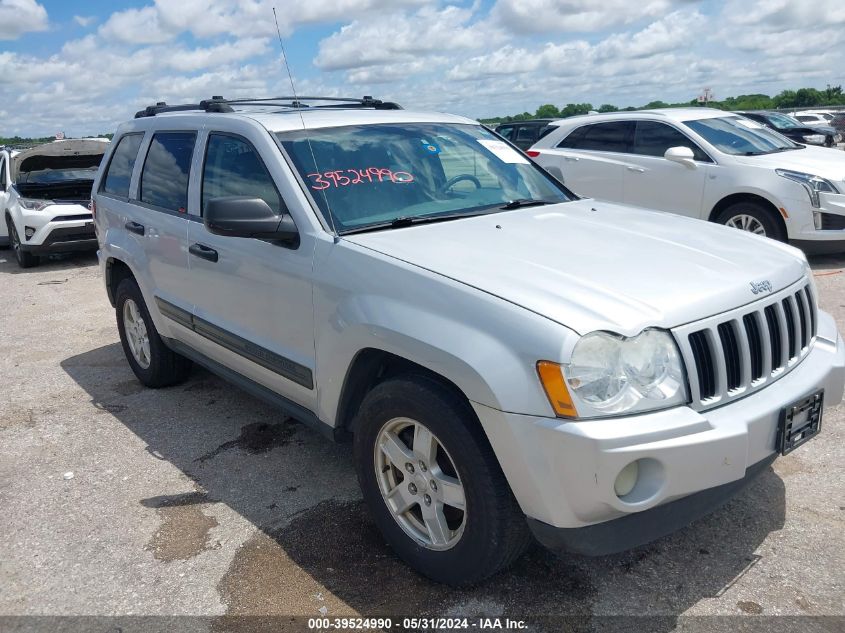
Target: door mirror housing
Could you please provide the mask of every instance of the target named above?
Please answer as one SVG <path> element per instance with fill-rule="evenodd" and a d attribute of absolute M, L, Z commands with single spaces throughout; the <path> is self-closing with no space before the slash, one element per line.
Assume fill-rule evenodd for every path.
<path fill-rule="evenodd" d="M 244 196 L 232 196 L 211 199 L 206 206 L 204 214 L 204 223 L 209 232 L 220 236 L 254 238 L 272 240 L 298 245 L 299 239 L 297 228 L 289 213 L 277 214 L 263 199 Z"/>
<path fill-rule="evenodd" d="M 664 155 L 665 159 L 675 162 L 690 168 L 696 168 L 693 151 L 689 148 L 684 146 L 678 146 L 667 149 Z"/>

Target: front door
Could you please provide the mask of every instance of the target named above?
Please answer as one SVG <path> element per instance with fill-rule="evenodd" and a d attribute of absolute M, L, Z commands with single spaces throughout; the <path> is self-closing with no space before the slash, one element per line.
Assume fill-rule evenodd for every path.
<path fill-rule="evenodd" d="M 194 346 L 211 359 L 313 411 L 317 396 L 314 381 L 315 357 L 311 274 L 314 239 L 302 234 L 298 247 L 257 239 L 214 235 L 207 230 L 200 216 L 193 217 L 188 232 L 191 301 L 194 305 Z M 255 145 L 243 136 L 213 131 L 207 135 L 198 194 L 200 215 L 211 198 L 244 196 L 261 198 L 277 212 L 285 210 L 285 204 Z M 265 143 L 262 150 L 278 152 L 277 146 Z"/>
<path fill-rule="evenodd" d="M 0 154 L 0 215 L 0 243 L 6 243 L 8 239 L 8 231 L 4 212 L 7 206 L 10 184 L 7 160 L 5 154 Z"/>
<path fill-rule="evenodd" d="M 697 218 L 701 218 L 703 193 L 707 174 L 712 161 L 697 145 L 677 129 L 664 123 L 655 121 L 637 121 L 632 151 L 627 157 L 624 169 L 624 201 L 629 204 L 646 208 L 670 212 Z M 663 158 L 667 149 L 680 146 L 687 147 L 693 151 L 695 162 L 691 167 Z"/>

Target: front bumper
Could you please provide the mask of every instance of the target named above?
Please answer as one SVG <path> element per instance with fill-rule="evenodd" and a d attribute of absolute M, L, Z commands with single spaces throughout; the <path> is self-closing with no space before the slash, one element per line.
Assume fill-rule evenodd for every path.
<path fill-rule="evenodd" d="M 28 243 L 22 239 L 21 250 L 35 255 L 92 250 L 97 250 L 98 244 L 93 223 L 89 222 L 81 225 L 75 221 L 70 227 L 61 222 L 46 226 L 37 243 Z"/>
<path fill-rule="evenodd" d="M 810 205 L 808 198 L 798 199 L 785 199 L 784 204 L 790 216 L 788 223 L 788 230 L 790 242 L 799 247 L 812 252 L 839 252 L 845 250 L 845 194 L 819 193 L 820 208 L 815 208 Z M 823 213 L 822 228 L 815 228 L 814 213 Z M 813 249 L 814 243 L 819 247 Z"/>
<path fill-rule="evenodd" d="M 632 546 L 622 518 L 634 516 L 704 491 L 710 491 L 704 512 L 737 491 L 729 484 L 743 480 L 758 465 L 773 458 L 779 417 L 782 408 L 823 387 L 827 407 L 841 402 L 845 385 L 845 347 L 831 316 L 819 310 L 818 336 L 810 353 L 792 371 L 768 387 L 720 407 L 699 412 L 687 407 L 628 417 L 587 421 L 572 421 L 511 414 L 473 403 L 517 500 L 535 528 L 540 522 L 544 535 L 557 528 L 577 530 L 610 522 L 600 530 L 615 533 L 623 549 Z M 614 491 L 614 482 L 622 469 L 636 459 L 649 466 L 642 469 L 633 493 L 621 500 Z M 633 544 L 647 542 L 666 533 L 658 520 L 640 519 L 644 526 Z M 670 526 L 670 531 L 696 518 L 686 514 Z"/>

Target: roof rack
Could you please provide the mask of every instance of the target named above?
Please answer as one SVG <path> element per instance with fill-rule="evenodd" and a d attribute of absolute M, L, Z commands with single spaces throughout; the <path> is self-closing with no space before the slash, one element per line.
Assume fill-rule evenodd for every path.
<path fill-rule="evenodd" d="M 337 107 L 352 108 L 371 108 L 379 110 L 392 110 L 403 109 L 399 104 L 374 99 L 371 95 L 360 98 L 319 97 L 311 96 L 286 96 L 263 98 L 251 98 L 225 99 L 221 96 L 215 96 L 195 104 L 189 104 L 169 105 L 164 102 L 159 102 L 136 113 L 135 118 L 151 117 L 164 112 L 193 111 L 217 112 L 221 113 L 234 112 L 232 105 L 243 106 L 268 106 L 294 109 L 313 108 L 333 108 Z M 323 105 L 312 105 L 308 103 L 314 101 L 330 102 Z"/>

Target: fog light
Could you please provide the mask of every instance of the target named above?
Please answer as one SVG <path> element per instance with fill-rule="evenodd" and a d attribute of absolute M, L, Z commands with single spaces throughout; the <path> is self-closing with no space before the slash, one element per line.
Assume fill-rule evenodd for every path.
<path fill-rule="evenodd" d="M 818 211 L 813 211 L 814 228 L 817 230 L 822 230 L 822 213 Z"/>
<path fill-rule="evenodd" d="M 614 485 L 614 491 L 618 497 L 623 497 L 629 494 L 634 488 L 638 478 L 639 472 L 638 460 L 630 463 L 621 470 L 616 479 Z"/>
<path fill-rule="evenodd" d="M 32 227 L 26 226 L 25 229 L 25 235 L 26 239 L 28 239 L 32 238 L 36 231 L 36 229 Z"/>

